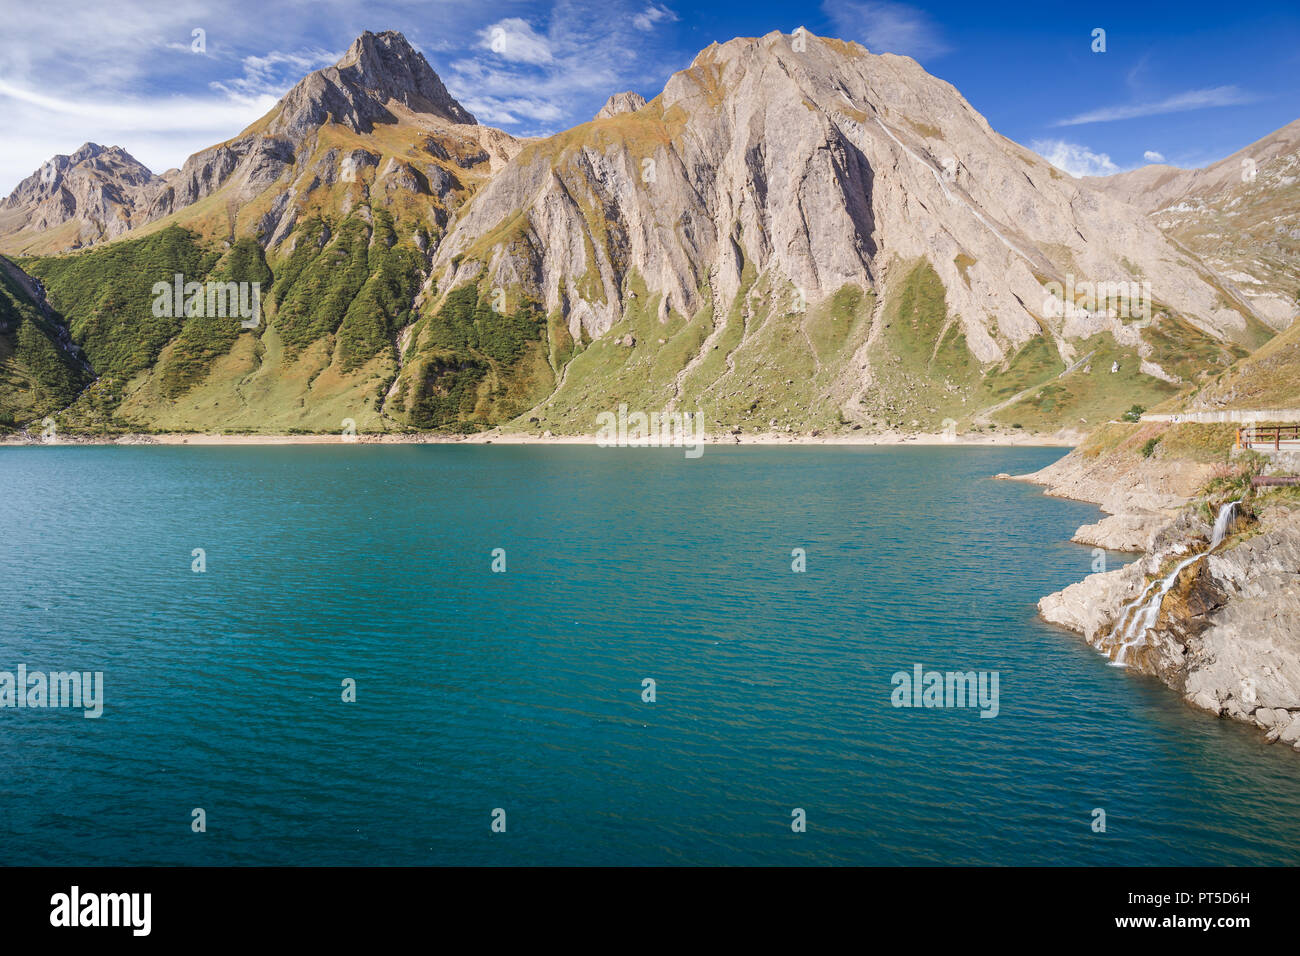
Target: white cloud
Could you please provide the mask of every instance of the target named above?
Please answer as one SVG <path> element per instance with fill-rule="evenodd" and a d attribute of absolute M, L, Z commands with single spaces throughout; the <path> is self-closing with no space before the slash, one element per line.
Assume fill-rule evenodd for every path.
<path fill-rule="evenodd" d="M 143 99 L 65 98 L 47 95 L 0 81 L 0 111 L 11 125 L 27 132 L 23 137 L 11 139 L 0 153 L 0 179 L 4 194 L 53 155 L 70 153 L 88 140 L 105 145 L 120 145 L 156 173 L 181 164 L 190 154 L 231 137 L 267 111 L 277 99 L 270 95 L 249 97 L 241 101 L 215 97 L 167 96 Z"/>
<path fill-rule="evenodd" d="M 545 21 L 500 20 L 474 35 L 476 48 L 446 62 L 443 77 L 450 92 L 484 123 L 505 126 L 518 135 L 547 134 L 589 120 L 612 92 L 628 89 L 653 89 L 690 58 L 667 51 L 660 30 L 645 31 L 637 19 L 648 16 L 651 27 L 675 20 L 677 15 L 663 4 L 641 0 L 555 0 Z M 492 50 L 493 31 L 496 27 L 502 54 L 482 54 L 478 50 Z"/>
<path fill-rule="evenodd" d="M 1039 154 L 1055 167 L 1076 177 L 1091 176 L 1105 176 L 1120 172 L 1120 167 L 1113 162 L 1108 154 L 1094 152 L 1085 146 L 1057 139 L 1055 140 L 1035 140 L 1030 143 L 1030 148 Z"/>
<path fill-rule="evenodd" d="M 1209 108 L 1244 104 L 1253 102 L 1258 98 L 1234 86 L 1219 87 L 1187 91 L 1155 102 L 1104 107 L 1059 120 L 1052 124 L 1059 127 L 1146 117 Z"/>
<path fill-rule="evenodd" d="M 537 65 L 550 64 L 554 59 L 550 42 L 547 38 L 536 33 L 528 22 L 520 18 L 505 18 L 480 31 L 480 47 L 491 51 L 506 60 Z"/>
<path fill-rule="evenodd" d="M 264 55 L 245 56 L 242 61 L 243 73 L 241 77 L 210 83 L 211 88 L 227 94 L 233 99 L 241 102 L 269 95 L 276 99 L 307 73 L 335 64 L 343 55 L 316 49 L 307 51 L 293 52 L 273 51 Z"/>
<path fill-rule="evenodd" d="M 545 70 L 533 68 L 517 69 L 509 67 L 497 68 L 478 59 L 459 59 L 450 64 L 449 90 L 468 106 L 470 100 L 519 100 L 521 91 L 526 91 L 528 99 L 538 102 L 548 102 L 559 108 L 561 100 L 578 93 L 600 92 L 601 102 L 609 94 L 603 91 L 619 88 L 620 73 L 593 57 L 584 62 L 580 59 L 559 61 Z"/>
<path fill-rule="evenodd" d="M 486 96 L 466 98 L 463 105 L 483 123 L 513 125 L 521 123 L 523 118 L 548 124 L 563 120 L 564 112 L 553 101 L 527 97 L 501 98 Z"/>
<path fill-rule="evenodd" d="M 677 15 L 665 6 L 651 3 L 644 11 L 633 17 L 633 24 L 639 29 L 645 31 L 653 30 L 655 25 L 660 22 L 673 22 L 678 20 Z"/>
<path fill-rule="evenodd" d="M 116 98 L 110 100 L 64 99 L 28 90 L 0 80 L 0 97 L 9 99 L 16 108 L 35 107 L 57 122 L 57 117 L 68 117 L 75 121 L 115 127 L 127 132 L 138 130 L 175 130 L 180 132 L 211 127 L 214 123 L 228 125 L 246 118 L 249 123 L 275 104 L 277 97 L 264 95 L 251 103 L 251 108 L 258 111 L 250 115 L 250 104 L 182 96 L 126 101 Z"/>
<path fill-rule="evenodd" d="M 834 26 L 839 37 L 859 39 L 873 53 L 889 52 L 907 55 L 920 59 L 935 57 L 947 52 L 949 47 L 925 11 L 902 3 L 867 0 L 823 0 L 822 9 Z"/>
<path fill-rule="evenodd" d="M 1146 150 L 1143 155 L 1144 159 L 1149 163 L 1164 163 L 1165 159 L 1164 155 L 1157 151 L 1151 150 Z"/>

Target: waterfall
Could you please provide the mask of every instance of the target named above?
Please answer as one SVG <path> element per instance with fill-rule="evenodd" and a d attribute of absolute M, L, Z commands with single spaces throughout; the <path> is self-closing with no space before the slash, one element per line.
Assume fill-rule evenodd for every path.
<path fill-rule="evenodd" d="M 1126 627 L 1125 623 L 1130 613 L 1143 603 L 1147 595 L 1158 582 L 1152 581 L 1147 586 L 1136 598 L 1124 607 L 1107 641 L 1107 645 L 1113 645 L 1116 638 L 1121 637 L 1121 631 L 1123 640 L 1127 640 L 1130 636 L 1129 632 L 1136 626 L 1139 616 L 1135 614 L 1130 624 Z"/>
<path fill-rule="evenodd" d="M 1228 503 L 1222 506 L 1218 514 L 1212 533 L 1210 547 L 1211 551 L 1224 540 L 1234 520 L 1240 500 Z"/>
<path fill-rule="evenodd" d="M 1124 635 L 1124 641 L 1115 660 L 1117 664 L 1123 664 L 1128 649 L 1145 643 L 1146 632 L 1155 627 L 1165 596 L 1183 570 L 1205 555 L 1201 552 L 1181 562 L 1166 578 L 1159 582 L 1161 586 L 1139 613 L 1135 615 Z"/>
<path fill-rule="evenodd" d="M 1127 652 L 1130 648 L 1144 645 L 1147 632 L 1155 627 L 1165 596 L 1172 587 L 1183 570 L 1210 552 L 1224 540 L 1235 517 L 1240 500 L 1224 504 L 1220 509 L 1212 532 L 1210 546 L 1205 551 L 1184 560 L 1165 578 L 1159 581 L 1159 588 L 1142 609 L 1135 612 L 1128 624 L 1124 626 L 1130 612 L 1135 610 L 1157 583 L 1153 580 L 1136 599 L 1125 607 L 1111 634 L 1109 643 L 1113 645 L 1117 636 L 1120 641 L 1119 651 L 1115 659 L 1115 664 L 1124 665 Z"/>

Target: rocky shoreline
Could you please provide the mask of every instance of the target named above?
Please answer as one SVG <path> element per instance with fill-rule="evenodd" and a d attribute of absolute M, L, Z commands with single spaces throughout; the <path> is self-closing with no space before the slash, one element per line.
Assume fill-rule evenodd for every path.
<path fill-rule="evenodd" d="M 1213 714 L 1255 724 L 1270 742 L 1281 741 L 1300 753 L 1300 509 L 1251 499 L 1222 510 L 1221 541 L 1215 543 L 1213 515 L 1219 513 L 1200 504 L 1200 493 L 1215 474 L 1215 466 L 1184 460 L 1154 461 L 1119 452 L 1089 457 L 1077 450 L 1047 468 L 1017 479 L 1045 485 L 1047 494 L 1094 502 L 1110 514 L 1101 522 L 1081 527 L 1072 540 L 1106 549 L 1142 552 L 1142 557 L 1121 569 L 1098 572 L 1038 602 L 1041 617 L 1076 633 L 1116 663 L 1157 677 L 1192 705 Z M 1153 600 L 1167 582 L 1167 594 Z"/>

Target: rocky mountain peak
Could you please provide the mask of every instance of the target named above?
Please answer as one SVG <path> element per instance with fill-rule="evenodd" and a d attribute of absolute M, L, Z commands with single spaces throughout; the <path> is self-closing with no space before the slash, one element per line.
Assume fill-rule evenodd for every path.
<path fill-rule="evenodd" d="M 418 57 L 423 63 L 423 58 L 399 31 L 382 31 L 378 34 L 365 30 L 352 43 L 345 54 L 334 66 L 341 70 L 356 67 L 363 74 L 376 73 L 396 65 L 403 66 L 409 72 L 414 66 L 414 60 Z"/>
<path fill-rule="evenodd" d="M 634 112 L 648 104 L 645 98 L 636 92 L 626 91 L 611 95 L 602 108 L 596 115 L 595 119 L 602 119 L 625 113 Z"/>
<path fill-rule="evenodd" d="M 57 154 L 46 161 L 30 176 L 26 178 L 0 206 L 10 207 L 57 190 L 68 177 L 92 177 L 104 183 L 125 186 L 143 185 L 158 177 L 120 146 L 107 147 L 91 142 L 87 142 L 70 154 Z"/>
<path fill-rule="evenodd" d="M 1168 165 L 1151 165 L 1111 176 L 1087 178 L 1081 181 L 1144 211 L 1155 225 L 1216 270 L 1232 290 L 1244 296 L 1267 323 L 1280 332 L 1299 317 L 1296 278 L 1300 270 L 1300 154 L 1300 123 L 1299 119 L 1227 157 L 1201 169 L 1181 169 Z"/>
<path fill-rule="evenodd" d="M 396 121 L 387 104 L 395 102 L 416 113 L 429 114 L 453 123 L 475 125 L 476 119 L 453 98 L 422 54 L 413 48 L 401 32 L 385 31 L 377 34 L 367 31 L 359 36 L 335 65 L 309 74 L 283 98 L 279 113 L 270 125 L 269 132 L 295 138 L 331 120 L 360 133 L 369 133 L 376 123 L 390 123 Z"/>
<path fill-rule="evenodd" d="M 402 33 L 395 31 L 386 31 L 376 34 L 367 31 L 357 38 L 336 66 L 340 73 L 352 77 L 359 86 L 398 101 L 418 112 L 432 112 L 458 123 L 474 123 L 475 119 L 449 94 L 439 77 L 421 53 L 413 48 Z"/>
<path fill-rule="evenodd" d="M 119 147 L 114 147 L 108 148 L 96 143 L 88 141 L 67 157 L 74 164 L 80 162 L 86 159 L 93 158 L 111 150 L 120 153 L 125 152 Z"/>
<path fill-rule="evenodd" d="M 120 146 L 107 147 L 88 141 L 71 154 L 59 154 L 52 157 L 16 187 L 14 191 L 0 204 L 0 208 L 15 208 L 40 202 L 63 190 L 81 193 L 88 189 L 116 191 L 128 187 L 144 186 L 159 178 Z"/>
<path fill-rule="evenodd" d="M 28 229 L 38 231 L 53 228 L 71 220 L 82 223 L 75 241 L 80 244 L 118 235 L 130 228 L 136 203 L 160 185 L 161 179 L 121 147 L 87 142 L 72 153 L 56 155 L 45 162 L 0 203 L 0 236 Z"/>

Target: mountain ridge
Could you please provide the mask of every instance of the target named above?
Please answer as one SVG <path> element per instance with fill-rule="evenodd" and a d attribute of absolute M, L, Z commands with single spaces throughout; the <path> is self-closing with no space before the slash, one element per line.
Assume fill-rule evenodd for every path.
<path fill-rule="evenodd" d="M 1300 191 L 1300 120 L 1296 120 L 1221 160 L 1197 170 L 1155 165 L 1109 176 L 1086 179 L 1089 184 L 1143 210 L 1162 231 L 1208 262 L 1279 332 L 1287 328 L 1300 314 Z"/>
<path fill-rule="evenodd" d="M 1085 352 L 1082 343 L 1100 336 L 1127 353 L 1123 365 L 1176 383 L 1182 358 L 1161 355 L 1145 329 L 1095 310 L 1053 323 L 1044 314 L 1044 282 L 1068 277 L 1151 279 L 1163 310 L 1190 335 L 1250 348 L 1269 334 L 1248 306 L 1174 248 L 1135 210 L 1067 179 L 1036 155 L 996 134 L 952 86 L 927 74 L 915 61 L 808 34 L 799 50 L 793 36 L 777 33 L 708 46 L 647 105 L 530 144 L 472 200 L 435 253 L 432 267 L 439 289 L 452 289 L 471 281 L 516 292 L 568 317 L 568 335 L 575 341 L 627 335 L 645 342 L 652 330 L 642 323 L 645 295 L 653 296 L 658 325 L 686 330 L 683 350 L 721 343 L 750 265 L 762 297 L 833 310 L 832 298 L 849 286 L 876 297 L 871 316 L 827 363 L 789 313 L 777 315 L 806 372 L 826 378 L 799 402 L 817 401 L 830 419 L 891 373 L 871 368 L 864 349 L 890 321 L 882 314 L 893 292 L 907 293 L 915 262 L 925 259 L 938 278 L 944 315 L 933 329 L 959 364 L 1005 364 L 1035 340 L 1047 340 L 1050 355 L 1036 375 L 1044 382 Z M 717 420 L 757 425 L 772 417 L 720 380 L 735 371 L 699 361 L 692 368 L 718 377 L 684 393 L 682 376 L 662 374 L 657 388 L 635 392 L 651 406 L 703 399 L 718 406 Z M 885 390 L 928 390 L 932 400 L 908 413 L 921 421 L 964 417 L 976 389 L 928 372 Z M 579 401 L 565 422 L 533 410 L 543 425 L 571 427 L 596 409 Z M 632 359 L 654 366 L 659 358 L 633 347 Z M 874 402 L 877 420 L 888 416 L 890 398 Z M 973 393 L 955 405 L 944 398 L 955 389 Z M 742 305 L 736 325 L 751 324 Z"/>
<path fill-rule="evenodd" d="M 908 59 L 807 33 L 736 39 L 704 49 L 648 103 L 634 93 L 614 94 L 594 120 L 554 136 L 524 141 L 476 123 L 399 33 L 361 34 L 336 65 L 308 74 L 256 123 L 145 186 L 148 201 L 130 229 L 69 259 L 26 258 L 21 263 L 44 280 L 111 387 L 96 415 L 144 427 L 333 428 L 345 417 L 370 430 L 512 428 L 586 431 L 596 412 L 629 400 L 649 408 L 700 408 L 718 428 L 937 428 L 942 422 L 1058 429 L 1166 400 L 1246 354 L 1273 334 L 1246 296 L 1158 229 L 1140 210 L 1087 183 L 1068 179 L 1039 156 L 999 135 L 957 90 Z M 143 296 L 137 287 L 102 296 L 122 255 L 139 260 L 141 280 L 163 260 L 234 279 L 240 269 L 271 277 L 264 325 L 254 332 L 209 335 L 183 319 L 163 327 L 127 365 L 110 359 L 112 335 L 134 335 L 111 311 Z M 1148 315 L 1130 316 L 1061 290 L 1116 281 L 1151 287 Z"/>
<path fill-rule="evenodd" d="M 147 204 L 149 195 L 163 180 L 119 146 L 105 147 L 88 141 L 72 153 L 53 156 L 0 202 L 0 235 L 30 228 L 39 231 L 62 229 L 72 243 L 82 244 L 123 235 L 134 226 L 141 206 Z"/>
<path fill-rule="evenodd" d="M 62 204 L 63 217 L 53 221 L 43 210 L 49 205 L 45 193 L 55 192 L 62 181 L 65 156 L 52 159 L 0 203 L 0 250 L 12 253 L 55 253 L 92 245 L 100 238 L 116 238 L 182 211 L 216 193 L 234 179 L 239 185 L 239 203 L 247 202 L 284 174 L 318 130 L 334 124 L 364 136 L 378 128 L 426 118 L 450 126 L 478 126 L 475 118 L 452 97 L 426 59 L 395 31 L 361 34 L 334 65 L 310 73 L 292 87 L 266 114 L 230 139 L 193 153 L 181 166 L 158 177 L 116 146 L 126 170 L 101 186 L 113 202 L 109 213 L 100 214 L 97 205 L 78 217 L 79 205 Z M 82 222 L 76 234 L 64 233 L 42 248 L 39 233 L 66 221 Z M 98 158 L 98 153 L 75 163 L 74 168 Z M 52 173 L 54 184 L 39 188 Z"/>

